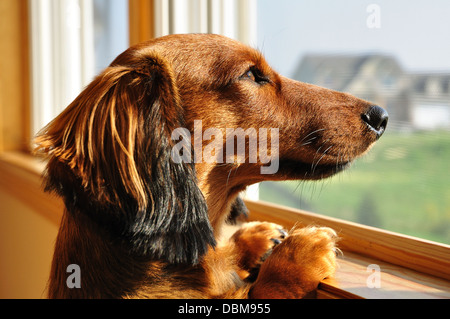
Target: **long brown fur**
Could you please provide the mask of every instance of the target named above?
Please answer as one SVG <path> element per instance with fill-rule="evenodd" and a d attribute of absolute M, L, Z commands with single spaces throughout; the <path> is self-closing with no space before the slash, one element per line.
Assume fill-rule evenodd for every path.
<path fill-rule="evenodd" d="M 312 228 L 296 229 L 287 234 L 278 225 L 262 222 L 247 223 L 227 240 L 221 231 L 230 214 L 238 216 L 245 208 L 236 196 L 249 185 L 266 180 L 284 180 L 291 179 L 314 180 L 328 177 L 342 170 L 353 160 L 365 152 L 381 135 L 386 127 L 387 115 L 382 109 L 350 95 L 291 80 L 281 76 L 271 69 L 259 52 L 230 39 L 215 35 L 174 35 L 157 39 L 132 47 L 123 53 L 103 72 L 56 118 L 36 137 L 37 151 L 47 155 L 48 163 L 45 175 L 45 188 L 64 198 L 66 209 L 57 239 L 49 283 L 49 298 L 301 298 L 316 287 L 320 280 L 333 274 L 336 267 L 334 249 L 336 234 L 328 228 Z M 203 160 L 175 163 L 170 152 L 178 142 L 170 137 L 176 128 L 187 128 L 195 146 L 194 122 L 202 120 L 202 133 L 209 128 L 217 128 L 225 137 L 226 128 L 279 128 L 279 145 L 273 145 L 279 154 L 279 169 L 272 174 L 261 174 L 261 168 L 267 163 L 246 161 L 216 163 Z M 67 265 L 77 264 L 81 272 L 81 289 L 67 286 Z M 203 150 L 211 141 L 202 139 Z"/>

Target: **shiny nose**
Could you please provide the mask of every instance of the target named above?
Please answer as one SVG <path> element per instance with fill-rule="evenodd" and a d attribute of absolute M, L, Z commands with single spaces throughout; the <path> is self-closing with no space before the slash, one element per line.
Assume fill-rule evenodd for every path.
<path fill-rule="evenodd" d="M 367 112 L 362 114 L 361 117 L 364 122 L 377 134 L 377 139 L 378 139 L 382 136 L 385 131 L 389 117 L 387 111 L 380 107 L 375 105 L 372 105 L 367 111 Z"/>

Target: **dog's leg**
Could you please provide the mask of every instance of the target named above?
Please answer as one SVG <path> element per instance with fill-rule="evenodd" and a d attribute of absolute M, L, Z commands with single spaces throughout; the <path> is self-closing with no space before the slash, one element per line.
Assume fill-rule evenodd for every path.
<path fill-rule="evenodd" d="M 206 282 L 211 283 L 207 290 L 207 295 L 212 298 L 240 299 L 244 298 L 248 298 L 248 294 L 251 287 L 258 274 L 259 268 L 263 262 L 270 254 L 274 248 L 281 243 L 283 239 L 287 236 L 287 232 L 279 225 L 267 222 L 250 222 L 244 224 L 229 238 L 224 238 L 214 249 L 210 249 L 204 257 L 201 265 L 208 279 Z"/>
<path fill-rule="evenodd" d="M 229 215 L 226 221 L 228 225 L 235 225 L 241 222 L 245 222 L 248 218 L 249 212 L 243 200 L 239 197 L 237 197 L 231 206 L 230 214 Z"/>
<path fill-rule="evenodd" d="M 281 243 L 283 239 L 287 236 L 287 232 L 280 226 L 276 224 L 267 222 L 250 222 L 244 224 L 230 239 L 231 245 L 233 243 L 237 258 L 238 266 L 244 271 L 240 274 L 243 280 L 244 278 L 247 282 L 251 282 L 255 280 L 258 274 L 260 266 L 271 253 L 274 247 Z"/>
<path fill-rule="evenodd" d="M 306 228 L 294 229 L 289 235 L 281 244 L 274 248 L 272 253 L 262 265 L 257 279 L 250 292 L 250 298 L 302 298 L 308 293 L 316 289 L 321 280 L 334 274 L 336 267 L 336 254 L 335 243 L 337 239 L 336 233 L 332 229 L 323 227 L 308 227 Z"/>

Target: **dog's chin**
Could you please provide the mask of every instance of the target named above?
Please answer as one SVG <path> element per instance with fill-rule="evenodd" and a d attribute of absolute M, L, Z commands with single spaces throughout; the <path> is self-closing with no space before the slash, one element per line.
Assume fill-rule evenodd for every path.
<path fill-rule="evenodd" d="M 341 172 L 348 168 L 351 164 L 351 162 L 339 162 L 332 164 L 323 164 L 305 163 L 300 161 L 292 160 L 281 160 L 280 163 L 279 176 L 282 176 L 282 179 L 295 180 L 318 180 L 328 178 Z"/>

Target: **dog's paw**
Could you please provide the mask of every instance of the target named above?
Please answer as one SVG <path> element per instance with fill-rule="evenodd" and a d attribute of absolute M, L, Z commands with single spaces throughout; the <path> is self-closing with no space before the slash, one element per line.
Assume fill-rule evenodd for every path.
<path fill-rule="evenodd" d="M 267 222 L 250 222 L 245 224 L 230 238 L 234 243 L 238 258 L 239 267 L 244 270 L 250 272 L 250 278 L 246 278 L 249 280 L 256 276 L 262 262 L 271 254 L 273 249 L 283 241 L 287 237 L 287 232 L 280 226 L 276 224 Z"/>
<path fill-rule="evenodd" d="M 289 242 L 285 245 L 290 245 L 297 250 L 294 254 L 297 265 L 301 265 L 302 271 L 308 279 L 310 281 L 319 283 L 318 282 L 334 274 L 336 267 L 336 253 L 338 250 L 336 247 L 336 242 L 338 238 L 337 234 L 333 229 L 326 227 L 305 227 L 307 228 L 294 229 L 289 236 Z"/>
<path fill-rule="evenodd" d="M 333 275 L 336 269 L 336 242 L 338 237 L 335 231 L 330 228 L 324 227 L 306 227 L 292 230 L 284 241 L 274 249 L 271 255 L 262 265 L 256 282 L 252 290 L 252 297 L 259 298 L 303 298 L 307 293 L 316 289 L 320 281 Z"/>

